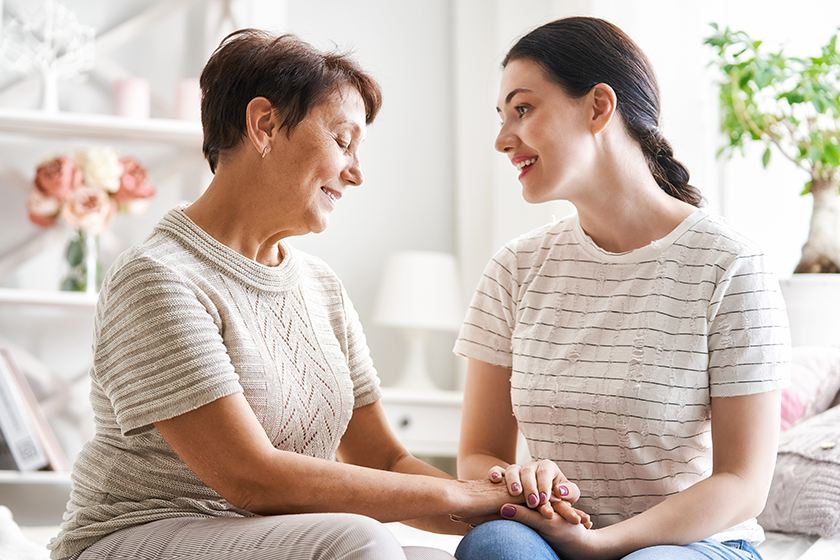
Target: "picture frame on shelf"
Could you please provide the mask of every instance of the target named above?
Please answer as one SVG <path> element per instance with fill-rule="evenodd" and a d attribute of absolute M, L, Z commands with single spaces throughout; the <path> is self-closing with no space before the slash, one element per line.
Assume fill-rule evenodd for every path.
<path fill-rule="evenodd" d="M 61 472 L 70 471 L 69 462 L 33 392 L 27 380 L 8 349 L 0 348 L 0 429 L 3 439 L 3 446 L 0 450 L 0 467 L 7 470 L 31 471 L 44 469 Z"/>

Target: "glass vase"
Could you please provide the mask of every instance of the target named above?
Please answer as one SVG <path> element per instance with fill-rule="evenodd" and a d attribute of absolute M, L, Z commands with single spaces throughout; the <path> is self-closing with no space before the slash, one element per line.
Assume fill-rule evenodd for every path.
<path fill-rule="evenodd" d="M 93 234 L 80 229 L 68 244 L 65 255 L 69 268 L 68 272 L 61 285 L 61 289 L 65 291 L 73 291 L 91 293 L 97 293 L 101 285 L 101 262 L 99 252 L 99 239 L 97 234 Z"/>

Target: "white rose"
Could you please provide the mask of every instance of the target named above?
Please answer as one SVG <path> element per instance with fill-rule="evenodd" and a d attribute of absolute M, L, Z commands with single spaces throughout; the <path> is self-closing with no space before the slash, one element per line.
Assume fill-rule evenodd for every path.
<path fill-rule="evenodd" d="M 123 173 L 123 166 L 116 151 L 108 147 L 98 147 L 79 152 L 76 156 L 77 162 L 83 173 L 83 181 L 86 186 L 94 188 L 99 188 L 111 193 L 117 192 L 120 187 L 120 179 Z"/>

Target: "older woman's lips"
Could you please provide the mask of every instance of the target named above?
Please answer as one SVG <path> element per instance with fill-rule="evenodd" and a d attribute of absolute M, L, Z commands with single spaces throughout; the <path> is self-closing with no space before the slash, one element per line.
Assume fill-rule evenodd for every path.
<path fill-rule="evenodd" d="M 341 193 L 332 190 L 325 187 L 321 187 L 321 190 L 330 198 L 332 202 L 336 202 L 340 197 L 341 199 Z"/>

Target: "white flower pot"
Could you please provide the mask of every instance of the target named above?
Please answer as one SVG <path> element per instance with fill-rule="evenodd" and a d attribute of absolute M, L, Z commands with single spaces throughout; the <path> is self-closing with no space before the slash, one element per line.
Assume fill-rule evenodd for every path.
<path fill-rule="evenodd" d="M 792 346 L 815 345 L 831 345 L 840 346 L 840 274 L 816 273 L 818 274 L 795 274 L 789 278 L 780 280 L 781 289 L 786 304 L 791 331 Z"/>

